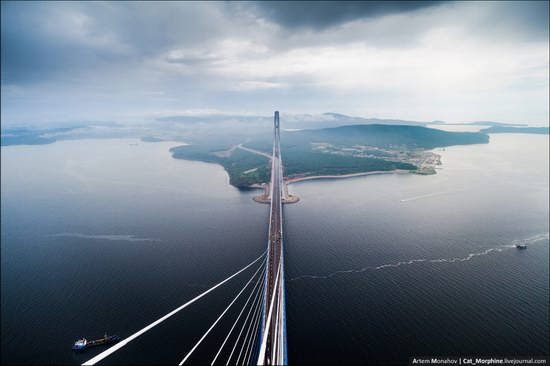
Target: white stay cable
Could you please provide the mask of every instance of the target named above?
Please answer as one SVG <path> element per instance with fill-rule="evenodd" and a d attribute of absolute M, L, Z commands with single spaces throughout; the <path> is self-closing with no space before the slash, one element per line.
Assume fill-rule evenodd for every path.
<path fill-rule="evenodd" d="M 265 328 L 264 329 L 264 333 L 262 337 L 262 342 L 258 359 L 258 365 L 264 365 L 265 361 L 266 348 L 267 344 L 267 337 L 270 328 L 273 309 L 276 290 L 274 290 L 272 296 L 269 310 Z M 276 277 L 274 289 L 277 289 L 280 273 L 281 265 L 280 261 Z"/>
<path fill-rule="evenodd" d="M 241 290 L 235 297 L 227 307 L 205 333 L 179 364 L 179 366 L 183 365 L 185 362 L 206 337 L 215 326 L 222 318 L 231 307 L 244 291 L 256 276 L 258 273 L 264 266 L 260 265 L 256 271 L 245 285 Z"/>
<path fill-rule="evenodd" d="M 240 338 L 244 329 L 247 324 L 248 319 L 251 315 L 252 309 L 256 308 L 256 303 L 260 303 L 261 301 L 261 296 L 258 296 L 253 302 L 249 310 L 245 319 L 242 327 L 240 331 L 233 347 L 230 355 L 227 361 L 226 365 L 229 365 L 231 359 L 238 343 L 239 343 Z"/>
<path fill-rule="evenodd" d="M 229 277 L 196 297 L 159 319 L 125 339 L 96 356 L 82 364 L 85 365 L 93 365 L 102 360 L 106 357 L 117 351 L 126 345 L 131 341 L 135 339 L 141 335 L 180 311 L 193 303 L 215 289 L 239 274 L 251 266 L 263 257 L 267 250 L 266 250 L 256 259 L 245 267 Z"/>
<path fill-rule="evenodd" d="M 253 329 L 252 337 L 250 338 L 251 342 L 251 344 L 246 350 L 243 360 L 243 364 L 247 365 L 251 365 L 250 358 L 251 358 L 253 354 L 253 350 L 255 349 L 255 343 L 257 335 L 258 335 L 260 322 L 262 317 L 261 316 L 261 306 L 258 311 L 258 316 L 254 326 Z"/>
<path fill-rule="evenodd" d="M 263 281 L 260 280 L 263 276 L 266 270 L 266 266 L 264 264 L 264 269 L 257 282 L 253 290 L 249 296 L 243 307 L 240 312 L 237 318 L 226 337 L 218 351 L 211 364 L 211 366 L 214 365 L 214 364 L 230 336 L 247 306 L 254 293 L 258 294 L 260 290 Z"/>
<path fill-rule="evenodd" d="M 248 350 L 250 346 L 249 346 L 252 340 L 252 336 L 253 330 L 254 330 L 253 325 L 257 324 L 257 321 L 259 318 L 261 310 L 261 302 L 258 302 L 257 307 L 249 324 L 248 329 L 246 332 L 246 337 L 245 337 L 240 351 L 237 360 L 236 364 L 239 364 L 240 358 L 241 360 L 241 355 L 242 355 L 244 356 Z M 243 354 L 243 350 L 244 351 L 246 352 Z M 249 338 L 250 335 L 250 340 Z"/>

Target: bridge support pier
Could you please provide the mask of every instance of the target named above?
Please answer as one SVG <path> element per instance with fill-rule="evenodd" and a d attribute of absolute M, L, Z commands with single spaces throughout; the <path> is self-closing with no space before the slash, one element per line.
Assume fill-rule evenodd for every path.
<path fill-rule="evenodd" d="M 295 195 L 290 195 L 288 192 L 288 182 L 284 181 L 283 180 L 282 203 L 287 204 L 296 203 L 300 201 L 300 197 Z M 257 196 L 253 197 L 253 200 L 258 203 L 262 203 L 269 204 L 271 203 L 270 190 L 270 184 L 266 184 L 264 194 Z"/>

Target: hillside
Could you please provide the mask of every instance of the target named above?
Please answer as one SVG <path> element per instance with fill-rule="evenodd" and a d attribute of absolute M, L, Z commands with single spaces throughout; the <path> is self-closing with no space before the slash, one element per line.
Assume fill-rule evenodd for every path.
<path fill-rule="evenodd" d="M 281 133 L 281 144 L 285 177 L 327 175 L 340 175 L 376 171 L 408 170 L 420 174 L 435 174 L 435 166 L 440 164 L 439 156 L 427 150 L 437 147 L 482 143 L 486 143 L 490 140 L 486 134 L 466 132 L 450 132 L 415 126 L 366 125 L 353 125 L 315 130 L 287 131 Z M 216 143 L 205 141 L 198 142 L 193 145 L 177 147 L 170 150 L 175 158 L 198 160 L 221 164 L 228 172 L 231 184 L 238 186 L 246 186 L 269 181 L 269 161 L 266 157 L 238 148 L 241 144 L 246 147 L 270 153 L 272 146 L 271 136 L 259 135 L 242 142 L 219 139 Z"/>
<path fill-rule="evenodd" d="M 489 138 L 486 134 L 474 132 L 449 132 L 436 129 L 417 126 L 402 126 L 380 125 L 357 125 L 345 126 L 315 130 L 306 130 L 294 132 L 289 141 L 296 140 L 307 140 L 312 142 L 319 141 L 329 141 L 334 144 L 355 145 L 365 145 L 383 148 L 401 147 L 430 149 L 454 145 L 462 145 L 484 143 L 488 143 Z"/>
<path fill-rule="evenodd" d="M 513 127 L 497 126 L 493 126 L 479 131 L 487 134 L 498 133 L 514 133 L 535 134 L 549 134 L 549 127 Z"/>

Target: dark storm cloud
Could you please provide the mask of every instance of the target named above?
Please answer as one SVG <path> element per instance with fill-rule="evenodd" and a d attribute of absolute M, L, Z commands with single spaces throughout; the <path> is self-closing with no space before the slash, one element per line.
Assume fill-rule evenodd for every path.
<path fill-rule="evenodd" d="M 458 120 L 468 118 L 501 120 L 548 119 L 548 1 L 422 2 L 138 2 L 41 2 L 1 1 L 1 62 L 2 124 L 25 124 L 31 121 L 119 120 L 134 121 L 149 115 L 178 115 L 172 111 L 213 109 L 229 113 L 266 113 L 276 103 L 282 110 L 317 113 L 326 112 L 326 108 L 352 114 L 374 113 L 378 115 L 423 120 L 437 119 Z M 513 105 L 513 114 L 504 108 Z"/>
<path fill-rule="evenodd" d="M 549 34 L 549 29 L 550 25 L 549 20 L 550 14 L 549 1 L 518 1 L 514 2 L 504 2 L 500 3 L 493 13 L 484 20 L 487 28 L 496 27 L 496 31 L 502 31 L 506 28 L 517 35 L 527 36 L 534 40 L 547 39 Z"/>
<path fill-rule="evenodd" d="M 267 1 L 255 3 L 254 6 L 266 19 L 273 21 L 285 27 L 293 28 L 306 27 L 317 29 L 323 29 L 350 21 L 363 18 L 370 18 L 399 13 L 409 12 L 439 5 L 444 1 L 298 1 Z"/>
<path fill-rule="evenodd" d="M 195 3 L 165 3 L 117 2 L 113 3 L 69 2 L 1 2 L 1 53 L 2 83 L 23 83 L 31 81 L 43 81 L 98 66 L 137 62 L 175 47 L 191 47 L 224 33 L 225 22 L 218 5 Z"/>
<path fill-rule="evenodd" d="M 67 35 L 72 35 L 75 29 L 56 29 L 57 18 L 51 18 L 51 9 L 46 8 L 48 4 L 27 2 L 2 2 L 1 21 L 2 28 L 1 37 L 1 59 L 2 83 L 8 83 L 34 81 L 43 81 L 57 73 L 74 67 L 78 68 L 98 62 L 102 60 L 111 61 L 117 56 L 117 51 L 104 49 L 99 52 L 98 47 L 91 47 L 87 44 L 83 44 L 74 36 L 64 37 L 63 32 Z"/>

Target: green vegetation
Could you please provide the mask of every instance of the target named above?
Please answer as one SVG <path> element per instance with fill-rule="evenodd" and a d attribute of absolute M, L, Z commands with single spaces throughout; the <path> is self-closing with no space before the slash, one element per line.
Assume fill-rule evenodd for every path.
<path fill-rule="evenodd" d="M 483 133 L 461 132 L 450 132 L 417 126 L 363 124 L 313 130 L 281 131 L 282 151 L 284 173 L 286 177 L 325 175 L 340 175 L 376 171 L 407 170 L 420 174 L 435 174 L 434 166 L 440 164 L 439 157 L 435 154 L 426 151 L 438 147 L 468 144 L 487 143 L 490 137 Z M 247 186 L 270 181 L 270 160 L 265 156 L 238 148 L 240 144 L 246 147 L 272 154 L 272 133 L 254 134 L 246 130 L 244 134 L 236 133 L 213 133 L 209 130 L 182 134 L 175 137 L 161 138 L 150 135 L 143 135 L 141 141 L 152 142 L 171 140 L 184 141 L 191 144 L 170 149 L 174 158 L 221 164 L 228 173 L 232 186 Z M 44 130 L 16 129 L 2 130 L 2 145 L 39 144 L 53 143 L 57 140 L 98 135 L 82 126 Z M 537 129 L 519 128 L 503 131 L 509 132 L 548 133 L 548 129 Z M 494 127 L 483 132 L 504 132 Z M 77 129 L 82 130 L 78 136 L 72 132 Z M 100 135 L 110 137 L 114 135 Z"/>
<path fill-rule="evenodd" d="M 340 175 L 373 171 L 388 171 L 398 169 L 411 170 L 415 170 L 417 166 L 407 163 L 389 161 L 381 159 L 332 154 L 320 152 L 307 151 L 307 149 L 293 148 L 282 151 L 282 156 L 285 176 L 305 175 L 305 176 L 328 175 Z"/>
<path fill-rule="evenodd" d="M 535 134 L 549 134 L 549 127 L 513 127 L 497 126 L 493 126 L 479 131 L 490 134 L 495 133 L 514 133 Z"/>
<path fill-rule="evenodd" d="M 341 175 L 374 171 L 408 170 L 422 175 L 435 174 L 434 165 L 439 164 L 437 155 L 425 151 L 432 148 L 463 144 L 487 143 L 489 138 L 486 134 L 466 132 L 450 132 L 415 126 L 367 125 L 354 125 L 314 130 L 305 130 L 281 133 L 281 145 L 284 171 L 285 177 L 327 175 Z M 238 186 L 246 186 L 269 181 L 269 161 L 266 157 L 236 148 L 240 143 L 249 148 L 260 150 L 270 154 L 272 150 L 272 136 L 259 135 L 246 141 L 231 140 L 229 137 L 214 139 L 210 137 L 195 141 L 193 145 L 178 147 L 171 150 L 175 158 L 205 161 L 221 164 L 228 172 L 231 184 Z"/>
<path fill-rule="evenodd" d="M 174 158 L 207 162 L 212 163 L 217 163 L 223 166 L 228 173 L 230 180 L 230 184 L 237 186 L 249 186 L 253 184 L 268 182 L 270 173 L 269 159 L 264 156 L 248 152 L 237 148 L 233 145 L 224 142 L 216 144 L 210 145 L 203 144 L 199 145 L 190 145 L 175 147 L 170 150 Z M 231 154 L 219 154 L 219 152 L 225 152 L 232 149 Z"/>
<path fill-rule="evenodd" d="M 373 147 L 398 149 L 400 147 L 408 149 L 420 148 L 425 149 L 429 149 L 454 145 L 464 145 L 471 144 L 488 143 L 489 138 L 485 133 L 471 132 L 451 132 L 430 128 L 415 126 L 368 125 L 352 125 L 316 130 L 304 130 L 291 133 L 289 137 L 297 143 L 302 140 L 325 142 L 342 145 L 365 145 Z"/>
<path fill-rule="evenodd" d="M 429 149 L 454 145 L 460 145 L 488 143 L 490 137 L 484 133 L 474 132 L 451 132 L 430 128 L 415 126 L 369 125 L 352 125 L 313 130 L 304 130 L 281 133 L 281 148 L 298 147 L 321 142 L 342 146 L 349 146 L 360 145 L 395 150 L 401 148 L 407 150 L 419 148 L 424 149 Z M 265 138 L 247 143 L 247 146 L 267 151 L 271 150 L 271 141 Z"/>
<path fill-rule="evenodd" d="M 1 131 L 1 146 L 24 145 L 37 145 L 50 144 L 56 142 L 56 134 L 70 131 L 76 128 L 72 127 L 70 128 L 57 128 L 41 130 L 34 130 L 23 128 L 6 129 Z"/>
<path fill-rule="evenodd" d="M 411 164 L 380 159 L 349 156 L 312 151 L 306 144 L 304 147 L 294 146 L 287 146 L 282 152 L 285 176 L 302 175 L 306 176 L 321 175 L 339 175 L 372 171 L 388 171 L 397 169 L 416 170 L 416 166 Z M 237 186 L 248 186 L 255 184 L 268 182 L 270 178 L 270 168 L 269 161 L 266 157 L 236 148 L 226 144 L 220 145 L 189 145 L 177 147 L 171 149 L 174 158 L 203 161 L 222 165 L 229 174 L 231 184 Z M 245 144 L 248 147 L 261 148 L 262 150 L 269 151 L 266 141 L 257 141 Z M 226 152 L 232 150 L 231 156 L 224 156 Z"/>
<path fill-rule="evenodd" d="M 489 126 L 506 126 L 510 127 L 517 126 L 527 126 L 527 124 L 509 123 L 504 123 L 489 121 L 475 121 L 477 122 L 463 123 L 461 124 L 464 125 L 470 125 Z"/>

